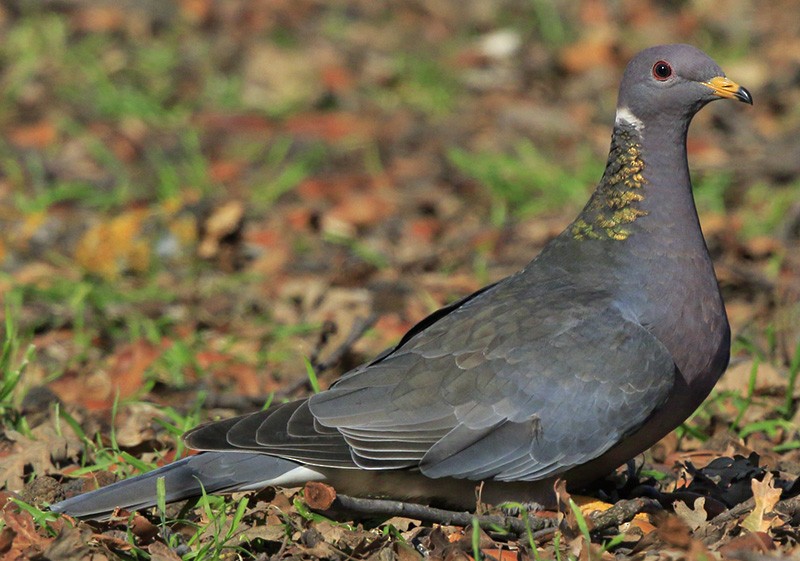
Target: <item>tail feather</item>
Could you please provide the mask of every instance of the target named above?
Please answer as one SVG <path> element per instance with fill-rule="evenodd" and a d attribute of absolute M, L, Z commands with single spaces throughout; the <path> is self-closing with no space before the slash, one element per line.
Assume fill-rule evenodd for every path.
<path fill-rule="evenodd" d="M 325 476 L 320 472 L 291 461 L 263 454 L 243 452 L 207 452 L 185 458 L 144 474 L 117 482 L 102 488 L 55 503 L 50 508 L 53 512 L 64 513 L 78 518 L 105 519 L 117 508 L 137 510 L 155 506 L 157 502 L 156 486 L 158 478 L 164 478 L 167 503 L 202 495 L 203 491 L 210 494 L 258 489 L 270 485 L 291 485 L 313 480 L 324 480 Z"/>

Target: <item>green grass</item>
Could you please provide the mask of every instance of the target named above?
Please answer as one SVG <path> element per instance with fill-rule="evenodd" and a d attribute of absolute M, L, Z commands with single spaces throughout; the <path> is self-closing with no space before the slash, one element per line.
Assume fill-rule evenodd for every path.
<path fill-rule="evenodd" d="M 757 183 L 748 187 L 745 193 L 742 207 L 744 214 L 744 219 L 742 223 L 742 233 L 745 239 L 763 235 L 775 235 L 784 224 L 787 211 L 800 200 L 800 183 L 779 186 L 762 183 Z"/>
<path fill-rule="evenodd" d="M 430 56 L 424 56 L 419 53 L 396 53 L 390 63 L 394 74 L 392 78 L 393 87 L 373 87 L 369 95 L 385 108 L 394 110 L 405 107 L 434 118 L 450 114 L 456 109 L 456 103 L 461 87 L 454 72 L 450 67 Z"/>
<path fill-rule="evenodd" d="M 459 148 L 451 148 L 448 153 L 448 159 L 461 173 L 473 179 L 486 188 L 493 202 L 491 215 L 494 224 L 501 225 L 510 217 L 519 218 L 559 210 L 570 205 L 577 209 L 586 199 L 588 194 L 602 175 L 601 165 L 585 153 L 580 164 L 570 168 L 539 151 L 530 140 L 518 141 L 513 153 L 494 153 L 488 152 L 472 153 Z"/>
<path fill-rule="evenodd" d="M 379 126 L 375 139 L 300 141 L 280 131 L 282 120 L 303 107 L 253 109 L 242 103 L 243 75 L 238 65 L 247 52 L 220 49 L 213 32 L 176 21 L 134 37 L 126 31 L 96 32 L 75 31 L 67 9 L 56 13 L 29 2 L 10 17 L 0 48 L 4 85 L 0 95 L 0 120 L 12 127 L 40 117 L 55 127 L 57 141 L 43 148 L 22 148 L 0 138 L 5 208 L 0 225 L 15 235 L 14 222 L 75 208 L 97 220 L 109 220 L 133 207 L 146 208 L 150 219 L 139 234 L 154 248 L 170 219 L 169 206 L 210 208 L 232 197 L 244 200 L 250 222 L 280 210 L 278 202 L 311 175 L 358 172 L 393 179 L 413 148 L 386 144 Z M 155 465 L 119 444 L 116 431 L 118 411 L 165 386 L 172 390 L 213 383 L 197 356 L 209 348 L 279 377 L 286 369 L 301 373 L 308 344 L 321 327 L 310 323 L 280 324 L 265 294 L 283 279 L 264 278 L 258 273 L 229 273 L 195 258 L 190 247 L 173 259 L 154 254 L 149 270 L 123 271 L 113 281 L 83 270 L 57 242 L 29 257 L 54 267 L 52 276 L 34 281 L 16 281 L 18 263 L 9 260 L 9 272 L 0 274 L 6 307 L 4 341 L 0 358 L 0 421 L 4 427 L 32 435 L 19 409 L 28 383 L 24 373 L 37 371 L 35 383 L 45 385 L 67 371 L 95 372 L 124 345 L 144 341 L 156 346 L 170 342 L 147 370 L 139 393 L 113 404 L 109 430 L 97 435 L 86 417 L 109 422 L 107 417 L 56 404 L 52 421 L 57 433 L 75 432 L 84 448 L 75 477 L 110 469 L 123 477 L 151 470 Z M 485 22 L 466 29 L 445 30 L 446 37 L 393 51 L 391 44 L 374 53 L 389 63 L 385 83 L 356 82 L 352 91 L 337 92 L 334 107 L 379 119 L 391 112 L 412 116 L 424 137 L 426 123 L 446 123 L 464 107 L 479 108 L 478 93 L 465 91 L 458 62 L 490 28 Z M 519 140 L 507 151 L 444 150 L 451 166 L 486 190 L 494 226 L 581 206 L 602 173 L 602 160 L 583 152 L 567 163 L 537 148 L 537 141 Z M 790 421 L 796 409 L 792 395 L 800 368 L 800 348 L 789 365 L 778 364 L 774 331 L 757 334 L 759 343 L 739 339 L 734 352 L 788 369 L 787 394 L 780 409 L 753 423 L 747 413 L 765 402 L 755 391 L 755 369 L 746 392 L 716 393 L 682 431 L 705 439 L 711 417 L 725 408 L 732 432 L 744 439 L 758 433 L 782 440 L 775 451 L 800 449 L 800 436 Z M 187 560 L 257 556 L 240 535 L 250 523 L 247 500 L 203 495 L 197 511 L 170 517 L 162 485 L 156 510 L 161 539 Z M 774 234 L 785 221 L 785 209 L 800 199 L 800 184 L 750 186 L 741 202 L 732 200 L 735 176 L 711 173 L 699 180 L 695 191 L 701 211 L 728 213 L 734 204 L 742 219 L 742 238 Z M 498 24 L 519 30 L 527 46 L 558 50 L 573 38 L 575 31 L 566 8 L 540 0 L 498 7 Z M 194 402 L 159 408 L 153 422 L 160 437 L 179 458 L 186 453 L 180 436 L 209 415 L 202 412 L 205 393 L 200 389 Z M 292 249 L 311 258 L 320 246 L 340 245 L 385 274 L 394 256 L 373 250 L 372 240 L 287 232 Z M 352 23 L 359 17 L 346 8 L 332 7 L 322 17 L 321 35 L 336 46 L 365 31 Z M 265 119 L 277 132 L 207 131 L 200 116 L 227 113 Z M 493 277 L 494 247 L 478 247 L 472 263 L 447 263 L 441 274 L 471 272 L 483 285 Z M 307 48 L 303 29 L 280 25 L 264 30 L 256 39 L 292 51 Z M 77 148 L 79 158 L 100 170 L 99 179 L 57 173 L 65 151 Z M 288 542 L 309 523 L 327 520 L 296 501 L 298 516 L 281 513 Z M 250 290 L 258 296 L 242 298 L 231 306 L 231 318 L 198 318 L 215 299 Z M 215 163 L 228 161 L 244 162 L 241 177 L 220 185 L 211 178 Z M 62 330 L 71 333 L 66 353 L 57 343 L 36 353 L 28 340 Z M 137 151 L 127 162 L 105 135 L 131 134 Z M 52 535 L 52 514 L 18 502 L 45 534 Z M 46 96 L 40 115 L 21 114 L 38 89 Z M 128 559 L 151 559 L 130 530 Z M 588 548 L 592 538 L 585 521 L 576 509 L 580 532 Z M 383 30 L 397 26 L 389 9 L 378 16 Z M 249 325 L 259 330 L 241 351 L 235 351 Z M 561 533 L 554 543 L 556 559 L 565 558 Z M 305 360 L 312 391 L 319 391 L 319 381 Z M 476 560 L 481 556 L 476 525 L 471 544 Z M 353 52 L 344 51 L 341 63 L 362 62 Z M 527 540 L 534 560 L 540 557 L 530 531 Z M 402 534 L 387 524 L 383 531 L 399 542 Z M 601 546 L 604 552 L 618 544 L 615 537 Z M 248 46 L 226 36 L 233 49 Z M 440 145 L 421 139 L 421 150 Z M 440 305 L 427 295 L 431 311 Z"/>
<path fill-rule="evenodd" d="M 0 350 L 0 424 L 4 427 L 9 426 L 27 433 L 27 426 L 24 418 L 20 416 L 18 406 L 22 397 L 20 389 L 24 372 L 34 356 L 35 349 L 33 345 L 28 345 L 24 351 L 20 351 L 23 344 L 19 334 L 16 317 L 19 312 L 19 300 L 13 297 L 6 300 L 5 311 L 5 325 L 2 348 Z"/>
<path fill-rule="evenodd" d="M 325 148 L 320 144 L 314 144 L 298 151 L 289 137 L 279 137 L 269 145 L 263 157 L 255 160 L 255 165 L 260 165 L 266 172 L 254 187 L 252 194 L 252 201 L 256 209 L 263 212 L 270 208 L 281 196 L 290 191 L 315 172 L 321 167 L 326 158 Z"/>
<path fill-rule="evenodd" d="M 559 11 L 560 4 L 546 0 L 529 0 L 530 6 L 532 10 L 537 32 L 544 42 L 554 48 L 560 47 L 567 41 L 570 31 Z"/>
<path fill-rule="evenodd" d="M 723 214 L 727 212 L 727 203 L 726 198 L 732 185 L 732 177 L 731 173 L 720 172 L 716 173 L 710 173 L 699 176 L 693 179 L 693 193 L 699 213 L 708 212 L 714 212 L 719 214 Z"/>
<path fill-rule="evenodd" d="M 693 415 L 678 428 L 679 437 L 689 436 L 704 441 L 711 437 L 705 427 L 709 426 L 712 418 L 732 409 L 736 412 L 734 417 L 723 416 L 729 423 L 729 431 L 743 440 L 756 433 L 762 433 L 773 442 L 777 439 L 782 441 L 772 447 L 776 453 L 780 453 L 800 447 L 800 431 L 792 420 L 796 410 L 794 395 L 800 364 L 800 344 L 788 364 L 783 364 L 777 357 L 774 328 L 766 328 L 760 339 L 765 342 L 762 347 L 752 339 L 740 335 L 733 342 L 731 354 L 751 357 L 752 365 L 744 391 L 712 391 L 710 396 Z M 775 399 L 758 395 L 756 391 L 758 379 L 759 365 L 769 363 L 779 371 L 785 371 L 787 378 L 783 401 L 775 407 Z M 768 418 L 745 422 L 748 413 L 755 406 L 767 412 Z"/>

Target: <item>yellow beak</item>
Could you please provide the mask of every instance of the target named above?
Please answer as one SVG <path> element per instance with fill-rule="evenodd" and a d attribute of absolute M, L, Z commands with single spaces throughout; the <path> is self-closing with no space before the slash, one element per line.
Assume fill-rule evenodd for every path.
<path fill-rule="evenodd" d="M 705 82 L 700 82 L 704 85 L 708 87 L 718 96 L 724 98 L 735 99 L 753 105 L 752 97 L 748 90 L 728 78 L 724 76 L 717 76 Z"/>

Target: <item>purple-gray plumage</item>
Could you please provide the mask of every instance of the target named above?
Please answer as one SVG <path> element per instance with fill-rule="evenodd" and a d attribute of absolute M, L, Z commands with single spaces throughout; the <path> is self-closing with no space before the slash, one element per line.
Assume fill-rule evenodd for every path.
<path fill-rule="evenodd" d="M 521 271 L 433 314 L 412 329 L 393 350 L 350 372 L 328 390 L 301 401 L 274 406 L 264 411 L 195 428 L 184 437 L 191 448 L 208 451 L 152 472 L 54 505 L 53 510 L 78 516 L 103 517 L 115 507 L 140 508 L 155 504 L 155 479 L 165 475 L 168 501 L 208 492 L 242 490 L 267 485 L 295 485 L 310 480 L 327 480 L 343 493 L 384 496 L 473 507 L 475 482 L 486 481 L 482 496 L 487 502 L 518 501 L 550 502 L 554 478 L 561 477 L 574 486 L 598 478 L 640 453 L 680 424 L 700 405 L 728 364 L 730 339 L 728 321 L 693 202 L 686 152 L 686 134 L 693 115 L 712 99 L 731 98 L 752 104 L 750 93 L 725 77 L 715 61 L 688 44 L 647 48 L 630 62 L 623 76 L 607 168 L 596 190 L 579 216 Z"/>

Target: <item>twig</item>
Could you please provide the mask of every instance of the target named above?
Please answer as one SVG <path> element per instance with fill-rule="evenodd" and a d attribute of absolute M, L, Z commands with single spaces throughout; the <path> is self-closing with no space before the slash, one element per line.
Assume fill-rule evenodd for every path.
<path fill-rule="evenodd" d="M 778 513 L 786 515 L 793 516 L 800 510 L 800 496 L 796 496 L 790 498 L 779 501 L 775 506 L 773 510 Z"/>
<path fill-rule="evenodd" d="M 427 522 L 447 525 L 470 526 L 475 520 L 483 529 L 491 529 L 495 527 L 502 527 L 519 536 L 524 535 L 530 530 L 533 534 L 534 539 L 543 538 L 555 533 L 554 519 L 531 516 L 527 524 L 519 518 L 496 515 L 479 516 L 466 512 L 450 511 L 407 502 L 377 499 L 366 499 L 337 494 L 330 507 L 335 510 L 345 510 L 366 515 L 389 516 L 401 516 Z M 588 518 L 593 532 L 604 530 L 631 520 L 639 513 L 654 513 L 662 510 L 657 500 L 646 498 L 620 501 L 605 511 L 595 513 Z"/>
<path fill-rule="evenodd" d="M 310 354 L 308 359 L 318 375 L 321 371 L 317 367 L 319 357 L 322 351 L 328 343 L 329 340 L 338 330 L 337 324 L 330 320 L 324 321 L 318 334 L 317 342 Z M 358 319 L 357 317 L 354 327 L 357 323 Z"/>
<path fill-rule="evenodd" d="M 656 499 L 643 497 L 632 499 L 619 501 L 605 511 L 597 511 L 589 516 L 587 521 L 591 532 L 599 532 L 632 520 L 637 514 L 644 513 L 653 514 L 663 510 L 660 504 Z M 557 528 L 547 528 L 533 533 L 533 539 L 537 540 L 548 537 L 556 532 Z"/>
<path fill-rule="evenodd" d="M 495 515 L 488 515 L 477 516 L 471 513 L 445 510 L 407 502 L 378 499 L 366 499 L 337 494 L 330 508 L 345 510 L 367 515 L 386 516 L 401 516 L 426 522 L 446 525 L 469 526 L 476 520 L 481 528 L 488 529 L 495 527 L 502 527 L 517 535 L 525 535 L 529 528 L 533 531 L 540 530 L 553 523 L 553 519 L 546 518 L 530 517 L 527 527 L 524 521 L 518 518 Z"/>
<path fill-rule="evenodd" d="M 366 318 L 356 318 L 350 333 L 344 342 L 331 352 L 325 361 L 317 362 L 319 354 L 331 335 L 335 332 L 335 328 L 327 325 L 321 330 L 317 347 L 309 359 L 317 376 L 339 363 L 356 342 L 375 324 L 378 318 L 378 314 L 372 314 Z M 205 404 L 206 408 L 222 408 L 243 411 L 263 406 L 266 401 L 270 399 L 270 395 L 256 396 L 246 396 L 223 394 L 215 392 L 209 392 L 206 397 Z M 291 385 L 274 394 L 271 399 L 290 397 L 303 388 L 310 389 L 310 380 L 305 376 Z"/>
<path fill-rule="evenodd" d="M 653 514 L 662 511 L 660 503 L 655 499 L 643 497 L 633 499 L 617 501 L 611 508 L 604 511 L 597 512 L 589 517 L 591 531 L 601 531 L 621 524 L 632 520 L 636 515 L 642 513 Z"/>
<path fill-rule="evenodd" d="M 719 534 L 726 524 L 737 519 L 755 508 L 755 498 L 751 498 L 718 515 L 709 521 L 703 532 L 703 540 L 707 545 L 719 539 Z M 773 511 L 788 516 L 794 516 L 800 509 L 800 495 L 779 501 L 774 507 Z"/>
<path fill-rule="evenodd" d="M 755 498 L 751 498 L 721 513 L 709 521 L 709 524 L 715 526 L 719 526 L 738 518 L 742 515 L 752 510 L 755 506 Z"/>
<path fill-rule="evenodd" d="M 335 349 L 329 354 L 326 360 L 317 362 L 315 357 L 311 361 L 314 366 L 315 371 L 318 375 L 325 371 L 330 369 L 340 362 L 345 355 L 349 352 L 352 347 L 369 329 L 375 325 L 379 316 L 373 312 L 366 318 L 357 317 L 354 322 L 348 337 Z"/>
<path fill-rule="evenodd" d="M 319 375 L 338 364 L 355 343 L 374 325 L 378 318 L 378 314 L 372 314 L 365 319 L 356 318 L 349 335 L 343 343 L 333 350 L 325 361 L 316 362 L 321 350 L 332 333 L 328 327 L 324 327 L 320 334 L 319 341 L 309 360 L 316 374 Z M 307 377 L 303 377 L 288 387 L 276 393 L 275 397 L 282 398 L 291 396 L 303 388 L 310 390 L 310 382 Z"/>

